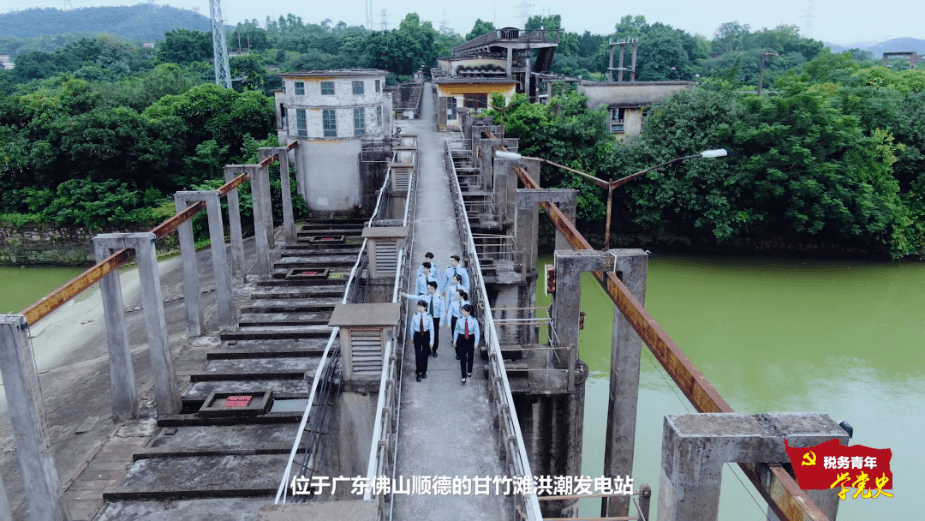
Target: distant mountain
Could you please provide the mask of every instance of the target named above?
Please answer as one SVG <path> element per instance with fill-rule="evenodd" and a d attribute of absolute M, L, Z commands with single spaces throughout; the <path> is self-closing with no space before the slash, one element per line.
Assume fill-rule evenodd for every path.
<path fill-rule="evenodd" d="M 844 45 L 825 43 L 826 48 L 828 48 L 834 53 L 840 53 L 852 48 L 858 48 L 872 52 L 874 60 L 881 60 L 884 52 L 896 52 L 913 51 L 921 55 L 925 55 L 925 40 L 912 38 L 898 38 L 879 43 L 871 42 L 856 42 Z"/>
<path fill-rule="evenodd" d="M 921 55 L 925 55 L 925 40 L 912 38 L 897 38 L 868 47 L 866 50 L 872 52 L 875 59 L 882 59 L 883 52 L 896 52 L 913 51 Z"/>
<path fill-rule="evenodd" d="M 205 31 L 210 31 L 210 19 L 192 11 L 168 6 L 153 6 L 146 3 L 132 6 L 78 8 L 64 11 L 52 8 L 36 8 L 0 14 L 0 35 L 25 39 L 58 34 L 83 35 L 94 35 L 100 33 L 107 33 L 136 41 L 152 41 L 163 39 L 165 31 L 182 28 Z"/>

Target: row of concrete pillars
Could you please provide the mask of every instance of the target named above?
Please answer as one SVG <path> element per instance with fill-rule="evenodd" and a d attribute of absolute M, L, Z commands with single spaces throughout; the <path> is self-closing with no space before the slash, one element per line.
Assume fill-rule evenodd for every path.
<path fill-rule="evenodd" d="M 724 463 L 765 464 L 786 464 L 789 460 L 784 450 L 784 438 L 793 446 L 808 447 L 836 438 L 846 445 L 848 434 L 827 415 L 816 413 L 796 413 L 745 415 L 730 413 L 669 416 L 665 418 L 658 512 L 658 521 L 715 521 L 718 516 L 721 471 Z M 648 255 L 640 249 L 620 249 L 604 251 L 573 251 L 563 235 L 557 231 L 555 259 L 555 291 L 549 320 L 555 345 L 568 348 L 567 367 L 568 418 L 554 418 L 558 426 L 567 429 L 563 469 L 565 475 L 580 475 L 583 405 L 583 380 L 578 370 L 581 279 L 583 271 L 614 272 L 641 306 L 645 303 Z M 516 168 L 522 168 L 539 184 L 540 164 L 534 159 L 494 150 L 506 140 L 484 138 L 483 131 L 502 136 L 504 129 L 495 129 L 490 118 L 469 118 L 463 113 L 463 132 L 472 143 L 473 162 L 481 167 L 482 188 L 492 192 L 498 221 L 512 225 L 524 288 L 517 302 L 527 310 L 535 306 L 533 286 L 536 278 L 538 204 L 542 202 L 555 203 L 572 223 L 575 219 L 576 191 L 568 190 L 518 189 Z M 610 387 L 605 438 L 604 475 L 610 478 L 633 476 L 642 340 L 625 316 L 615 306 L 612 340 Z M 836 490 L 806 491 L 808 495 L 829 519 L 835 521 L 838 505 Z M 618 496 L 603 504 L 601 515 L 607 517 L 629 516 L 630 496 Z M 563 501 L 559 516 L 576 517 L 577 501 Z M 518 338 L 521 344 L 535 343 L 535 337 L 530 334 Z M 768 521 L 779 521 L 775 511 L 768 506 Z M 768 498 L 771 490 L 760 490 Z"/>
<path fill-rule="evenodd" d="M 64 521 L 68 519 L 59 477 L 51 455 L 40 385 L 27 321 L 23 315 L 1 315 L 0 320 L 0 366 L 31 518 L 35 521 Z M 107 259 L 115 250 L 134 249 L 137 261 L 154 383 L 155 405 L 158 417 L 174 415 L 181 411 L 180 393 L 169 345 L 156 252 L 156 237 L 153 232 L 102 234 L 93 237 L 93 248 L 97 263 Z M 232 286 L 232 278 L 241 283 L 246 282 L 245 258 L 237 188 L 227 192 L 231 263 L 226 253 L 224 224 L 220 191 L 180 191 L 175 196 L 177 214 L 183 213 L 190 205 L 202 202 L 206 205 L 216 293 L 216 316 L 220 330 L 232 330 L 236 322 Z M 290 187 L 288 147 L 260 148 L 261 164 L 225 166 L 226 183 L 243 173 L 250 174 L 257 255 L 256 272 L 258 277 L 271 277 L 270 249 L 274 247 L 271 197 L 267 159 L 275 154 L 280 163 L 284 233 L 287 243 L 295 243 L 296 237 Z M 124 318 L 125 312 L 118 270 L 104 276 L 100 281 L 109 348 L 111 390 L 114 423 L 138 417 L 139 399 Z M 201 336 L 204 331 L 200 284 L 191 221 L 187 220 L 179 225 L 178 231 L 184 275 L 187 336 Z M 0 482 L 0 520 L 10 519 L 10 511 L 4 489 Z"/>
<path fill-rule="evenodd" d="M 630 73 L 630 82 L 635 81 L 638 41 L 636 38 L 629 42 L 625 41 L 621 41 L 616 43 L 610 43 L 609 63 L 608 72 L 608 81 L 613 82 L 613 71 L 618 70 L 618 82 L 623 82 L 623 74 L 626 69 L 624 66 L 625 45 L 632 44 L 632 50 L 631 65 L 629 69 Z M 614 53 L 616 46 L 620 46 L 619 63 L 618 68 L 614 68 Z"/>

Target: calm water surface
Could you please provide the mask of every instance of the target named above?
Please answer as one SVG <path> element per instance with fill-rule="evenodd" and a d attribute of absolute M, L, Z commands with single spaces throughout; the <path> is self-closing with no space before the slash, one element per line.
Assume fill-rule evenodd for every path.
<path fill-rule="evenodd" d="M 57 288 L 85 270 L 85 267 L 18 267 L 0 266 L 0 314 L 18 313 L 28 306 Z"/>
<path fill-rule="evenodd" d="M 925 431 L 925 264 L 758 258 L 663 256 L 650 259 L 646 307 L 725 399 L 739 413 L 822 411 L 837 421 L 846 420 L 856 429 L 851 443 L 893 450 L 894 498 L 845 500 L 840 507 L 838 520 L 885 519 L 924 519 L 918 500 L 925 460 L 921 447 Z M 609 298 L 589 274 L 582 284 L 582 310 L 587 313 L 579 354 L 590 367 L 585 410 L 583 473 L 593 477 L 602 475 L 613 307 Z M 634 472 L 635 484 L 647 483 L 658 489 L 663 416 L 695 412 L 646 347 L 643 351 Z M 720 520 L 765 521 L 765 503 L 737 467 L 727 465 L 723 478 Z M 583 501 L 582 516 L 599 516 L 599 502 Z M 543 306 L 549 299 L 539 292 L 538 301 Z M 552 262 L 551 256 L 544 256 L 539 265 Z"/>

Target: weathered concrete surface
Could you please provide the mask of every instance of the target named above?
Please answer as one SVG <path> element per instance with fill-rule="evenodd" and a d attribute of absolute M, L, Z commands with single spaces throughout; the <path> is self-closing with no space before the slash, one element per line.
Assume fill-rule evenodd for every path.
<path fill-rule="evenodd" d="M 100 521 L 199 521 L 203 520 L 226 521 L 230 519 L 255 519 L 260 509 L 268 503 L 268 498 L 223 498 L 219 499 L 210 499 L 175 501 L 155 501 L 118 502 L 108 504 L 96 520 Z"/>
<path fill-rule="evenodd" d="M 715 521 L 718 517 L 720 490 L 723 464 L 731 462 L 750 463 L 786 463 L 790 460 L 785 451 L 784 438 L 797 446 L 811 446 L 835 438 L 846 444 L 849 435 L 827 415 L 818 413 L 788 413 L 747 415 L 731 413 L 667 415 L 664 422 L 660 484 L 658 498 L 658 521 Z M 837 490 L 824 491 L 824 496 L 833 496 Z"/>
<path fill-rule="evenodd" d="M 279 469 L 286 465 L 288 454 L 261 454 L 242 456 L 233 455 L 227 456 L 147 458 L 135 461 L 118 487 L 109 488 L 103 496 L 107 499 L 161 499 L 187 497 L 241 497 L 270 496 L 275 493 L 279 483 Z"/>
<path fill-rule="evenodd" d="M 354 501 L 321 502 L 312 503 L 280 505 L 269 505 L 261 508 L 256 521 L 327 521 L 331 520 L 344 521 L 368 521 L 375 519 L 377 504 L 373 501 L 352 500 Z"/>
<path fill-rule="evenodd" d="M 197 449 L 212 450 L 219 448 L 237 448 L 248 449 L 252 448 L 255 441 L 265 444 L 290 444 L 298 429 L 298 424 L 284 424 L 272 430 L 268 430 L 262 425 L 245 425 L 230 426 L 194 426 L 158 431 L 147 445 L 147 449 L 166 450 L 193 450 Z"/>
<path fill-rule="evenodd" d="M 430 358 L 426 381 L 415 382 L 414 354 L 412 342 L 406 342 L 402 374 L 401 409 L 396 476 L 467 476 L 504 476 L 505 470 L 499 459 L 499 442 L 492 426 L 492 417 L 481 360 L 477 358 L 473 367 L 473 376 L 464 386 L 460 382 L 459 363 L 455 358 L 448 328 L 441 325 L 438 358 Z M 414 245 L 411 262 L 420 263 L 426 250 L 433 252 L 438 263 L 445 266 L 450 255 L 461 253 L 443 163 L 443 139 L 455 136 L 436 134 L 434 127 L 433 97 L 425 94 L 421 120 L 403 122 L 403 133 L 417 134 L 420 157 Z M 454 520 L 489 519 L 495 520 L 514 519 L 513 502 L 502 496 L 486 495 L 396 495 L 394 502 L 395 520 L 412 521 L 427 519 Z"/>

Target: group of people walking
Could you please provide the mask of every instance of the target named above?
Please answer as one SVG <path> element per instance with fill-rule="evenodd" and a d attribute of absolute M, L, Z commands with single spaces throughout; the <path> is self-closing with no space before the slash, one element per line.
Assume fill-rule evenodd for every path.
<path fill-rule="evenodd" d="M 469 301 L 470 278 L 466 269 L 461 265 L 459 255 L 450 256 L 448 267 L 441 273 L 431 252 L 427 252 L 423 263 L 418 269 L 415 284 L 417 294 L 401 293 L 402 297 L 408 300 L 416 301 L 416 312 L 409 322 L 409 331 L 414 341 L 416 368 L 416 378 L 417 382 L 427 378 L 428 361 L 430 357 L 436 358 L 439 346 L 439 326 L 449 327 L 457 359 L 460 363 L 461 381 L 464 385 L 472 374 L 475 347 L 479 342 L 481 333 L 478 321 L 472 316 L 474 308 Z"/>

